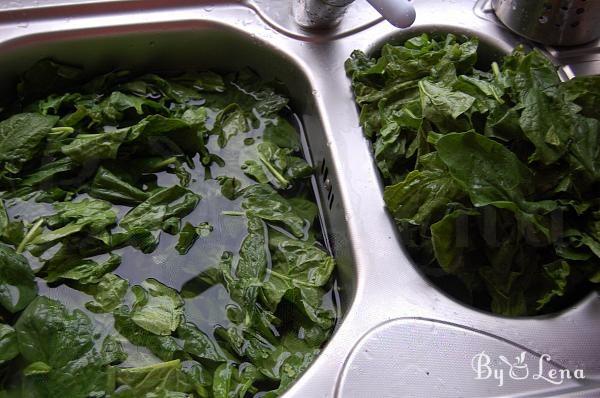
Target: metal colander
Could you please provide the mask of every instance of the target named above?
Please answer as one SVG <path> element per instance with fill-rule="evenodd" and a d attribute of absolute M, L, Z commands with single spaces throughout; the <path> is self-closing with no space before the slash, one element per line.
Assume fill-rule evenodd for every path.
<path fill-rule="evenodd" d="M 600 0 L 492 0 L 492 5 L 498 18 L 509 28 L 516 33 L 531 40 L 545 44 L 567 46 L 584 44 L 600 37 Z"/>

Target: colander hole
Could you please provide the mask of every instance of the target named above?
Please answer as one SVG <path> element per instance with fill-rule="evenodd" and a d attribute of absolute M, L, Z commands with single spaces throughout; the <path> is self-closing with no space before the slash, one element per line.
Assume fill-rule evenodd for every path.
<path fill-rule="evenodd" d="M 553 8 L 551 4 L 545 3 L 547 4 L 544 4 L 545 11 L 546 10 L 552 10 L 552 8 Z"/>
<path fill-rule="evenodd" d="M 559 23 L 556 23 L 553 25 L 557 28 L 559 28 L 563 25 Z"/>
<path fill-rule="evenodd" d="M 539 23 L 544 24 L 548 22 L 548 17 L 546 16 L 540 16 L 538 19 Z"/>
<path fill-rule="evenodd" d="M 578 21 L 576 21 L 572 23 L 571 26 L 573 28 L 577 27 L 578 25 L 579 27 L 580 22 Z"/>
<path fill-rule="evenodd" d="M 327 180 L 328 174 L 328 169 L 329 168 L 325 167 L 323 172 L 322 173 L 322 177 L 323 181 Z"/>
<path fill-rule="evenodd" d="M 564 6 L 564 5 L 559 8 L 563 11 L 568 11 L 568 6 Z"/>
<path fill-rule="evenodd" d="M 576 11 L 577 14 L 579 15 L 584 13 L 585 11 L 585 9 L 583 8 L 578 8 Z"/>

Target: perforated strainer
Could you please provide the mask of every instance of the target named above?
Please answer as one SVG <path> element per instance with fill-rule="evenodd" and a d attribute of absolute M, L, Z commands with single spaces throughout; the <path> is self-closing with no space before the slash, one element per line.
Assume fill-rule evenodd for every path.
<path fill-rule="evenodd" d="M 566 46 L 583 44 L 600 37 L 600 0 L 492 0 L 492 5 L 498 18 L 509 28 L 518 34 L 534 41 L 545 44 Z"/>

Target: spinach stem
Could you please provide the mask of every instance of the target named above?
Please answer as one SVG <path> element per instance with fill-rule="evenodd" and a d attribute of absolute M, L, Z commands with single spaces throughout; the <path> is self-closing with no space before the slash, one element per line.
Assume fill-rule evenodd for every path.
<path fill-rule="evenodd" d="M 284 188 L 288 186 L 289 185 L 289 181 L 277 171 L 273 165 L 261 154 L 259 154 L 259 158 L 264 165 L 265 165 L 278 181 L 282 184 Z"/>
<path fill-rule="evenodd" d="M 310 287 L 314 287 L 316 285 L 305 282 L 304 282 L 300 280 L 295 280 L 292 278 L 271 269 L 269 272 L 274 275 L 282 279 L 292 281 L 296 284 L 299 285 Z"/>
<path fill-rule="evenodd" d="M 17 253 L 22 253 L 27 245 L 31 240 L 44 223 L 44 218 L 40 218 L 32 227 L 25 236 L 19 245 L 17 249 Z"/>
<path fill-rule="evenodd" d="M 156 163 L 153 168 L 157 170 L 161 170 L 165 167 L 177 162 L 177 158 L 175 157 L 172 157 L 168 158 Z"/>
<path fill-rule="evenodd" d="M 55 128 L 51 128 L 51 134 L 61 135 L 62 134 L 66 133 L 70 134 L 74 132 L 75 131 L 73 127 L 53 127 Z"/>
<path fill-rule="evenodd" d="M 237 211 L 222 211 L 221 215 L 232 216 L 245 216 L 245 212 Z"/>
<path fill-rule="evenodd" d="M 497 80 L 500 78 L 500 71 L 499 66 L 497 62 L 493 62 L 492 65 L 492 70 L 494 75 Z"/>

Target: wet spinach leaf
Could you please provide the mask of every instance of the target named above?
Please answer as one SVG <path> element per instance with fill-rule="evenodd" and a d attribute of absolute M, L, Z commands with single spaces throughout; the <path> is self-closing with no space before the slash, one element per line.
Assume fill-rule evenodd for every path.
<path fill-rule="evenodd" d="M 11 326 L 4 324 L 0 324 L 0 364 L 4 364 L 4 363 L 13 359 L 19 355 L 19 351 L 17 338 L 15 330 Z"/>
<path fill-rule="evenodd" d="M 25 308 L 37 295 L 37 286 L 34 280 L 34 275 L 26 258 L 18 253 L 12 248 L 0 242 L 0 304 L 11 313 L 15 313 Z"/>
<path fill-rule="evenodd" d="M 175 247 L 179 254 L 184 255 L 189 251 L 198 238 L 208 236 L 213 229 L 211 225 L 207 223 L 202 223 L 195 227 L 191 223 L 187 223 L 181 230 L 179 235 L 179 239 Z"/>
<path fill-rule="evenodd" d="M 135 296 L 135 301 L 133 306 L 131 320 L 142 328 L 154 334 L 164 336 L 169 335 L 174 332 L 182 321 L 183 315 L 183 307 L 184 303 L 177 291 L 161 283 L 154 279 L 148 279 L 140 285 L 136 285 L 132 289 Z"/>
<path fill-rule="evenodd" d="M 38 152 L 43 141 L 51 131 L 58 119 L 53 116 L 45 116 L 33 113 L 18 114 L 0 122 L 0 163 L 4 169 L 11 173 L 18 173 L 26 162 L 31 161 Z"/>
<path fill-rule="evenodd" d="M 35 397 L 55 396 L 67 393 L 71 396 L 85 398 L 92 394 L 102 394 L 109 393 L 109 375 L 98 352 L 94 347 L 94 330 L 90 319 L 81 311 L 77 310 L 70 312 L 57 301 L 41 296 L 34 300 L 21 315 L 15 326 L 20 352 L 29 365 L 23 388 Z"/>

